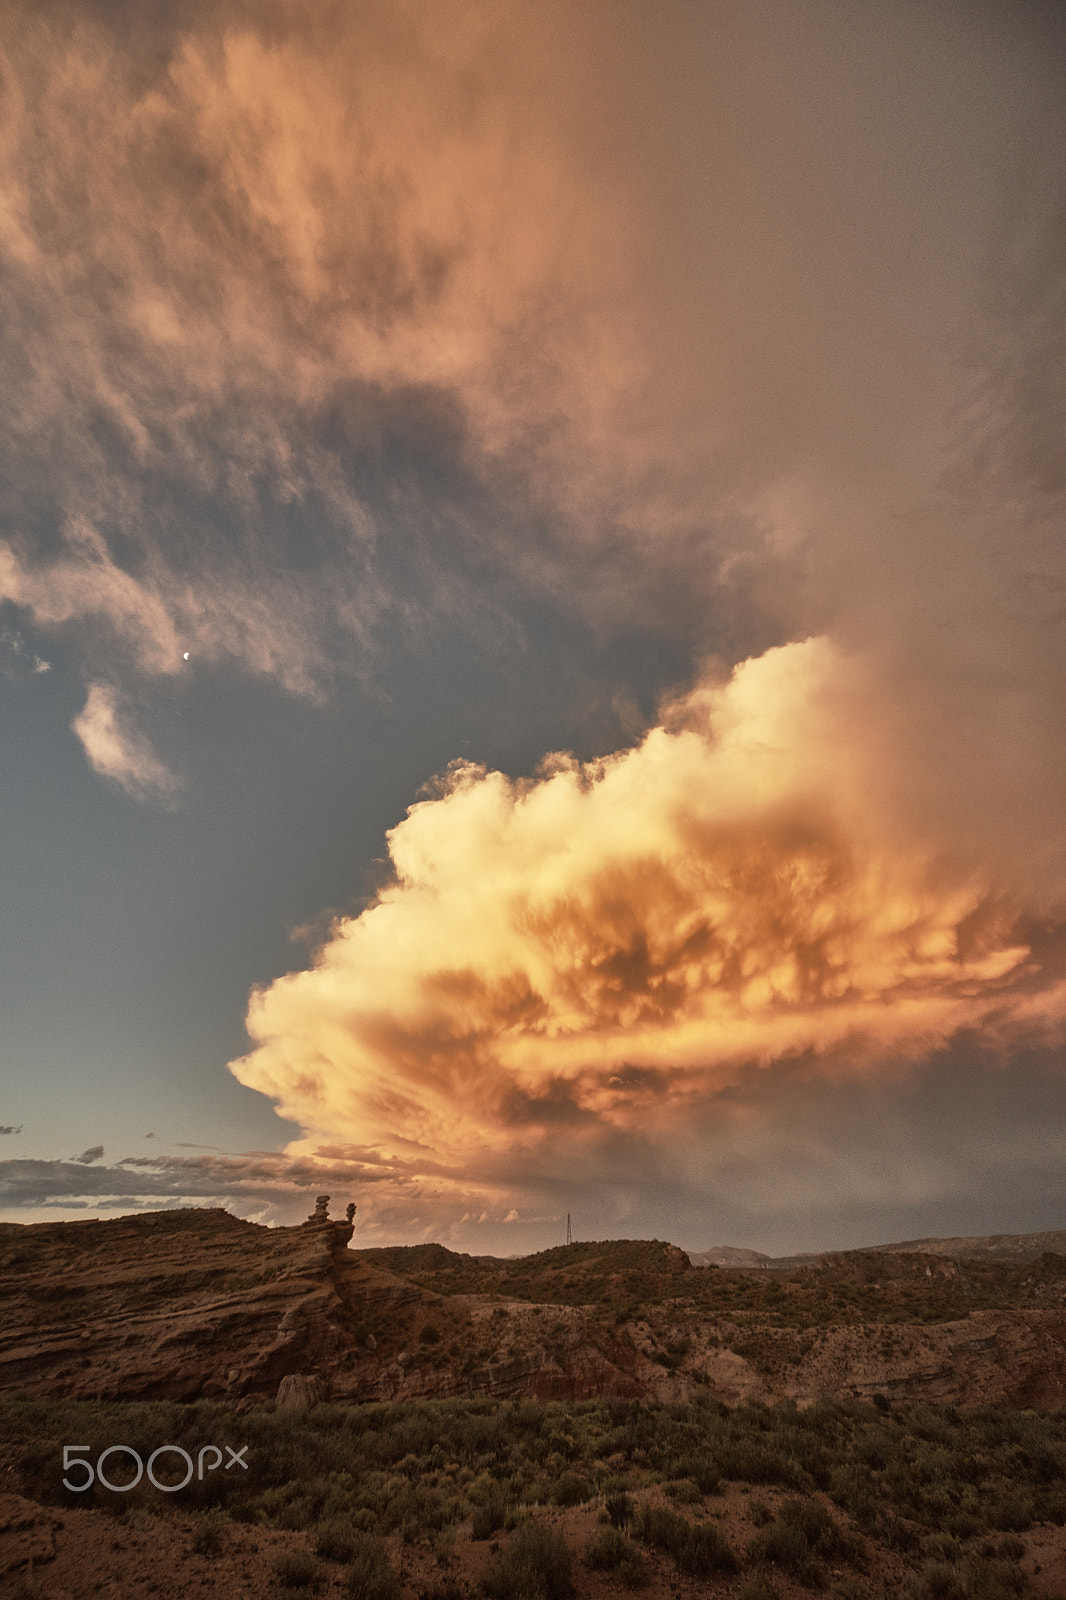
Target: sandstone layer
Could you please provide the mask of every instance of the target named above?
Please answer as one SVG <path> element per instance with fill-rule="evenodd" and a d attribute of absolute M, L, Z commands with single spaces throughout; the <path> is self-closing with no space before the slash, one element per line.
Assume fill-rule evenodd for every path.
<path fill-rule="evenodd" d="M 323 1210 L 301 1227 L 271 1229 L 238 1220 L 221 1210 L 173 1210 L 106 1221 L 0 1226 L 0 1391 L 98 1399 L 276 1398 L 282 1385 L 286 1404 L 308 1403 L 318 1396 L 359 1401 L 477 1394 L 566 1399 L 608 1394 L 679 1399 L 699 1387 L 726 1400 L 847 1394 L 1043 1407 L 1066 1401 L 1066 1258 L 1045 1250 L 1035 1261 L 1015 1250 L 1008 1264 L 977 1251 L 965 1260 L 930 1251 L 852 1252 L 772 1273 L 761 1267 L 697 1268 L 672 1244 L 632 1241 L 575 1245 L 512 1262 L 457 1255 L 439 1246 L 353 1251 L 351 1223 L 329 1221 Z"/>

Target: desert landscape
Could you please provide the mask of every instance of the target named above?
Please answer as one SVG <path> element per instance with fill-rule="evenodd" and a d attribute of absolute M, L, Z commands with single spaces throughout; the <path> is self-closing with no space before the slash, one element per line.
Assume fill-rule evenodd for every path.
<path fill-rule="evenodd" d="M 0 1600 L 1066 1600 L 1066 3 L 1018 0 L 2 0 L 0 38 Z"/>
<path fill-rule="evenodd" d="M 511 1259 L 461 1254 L 437 1245 L 353 1249 L 353 1221 L 330 1220 L 325 1196 L 303 1226 L 266 1229 L 217 1210 L 175 1209 L 112 1220 L 0 1227 L 5 1316 L 0 1345 L 3 1427 L 0 1542 L 3 1593 L 31 1597 L 314 1594 L 378 1600 L 532 1600 L 638 1591 L 651 1597 L 719 1594 L 756 1600 L 798 1595 L 956 1597 L 1066 1594 L 1066 1232 L 910 1243 L 776 1260 L 727 1245 L 691 1255 L 664 1241 L 581 1242 Z"/>

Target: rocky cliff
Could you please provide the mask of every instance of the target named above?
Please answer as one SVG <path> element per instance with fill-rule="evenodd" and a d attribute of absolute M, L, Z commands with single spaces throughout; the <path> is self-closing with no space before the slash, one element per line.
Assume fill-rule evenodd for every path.
<path fill-rule="evenodd" d="M 439 1246 L 355 1252 L 350 1222 L 330 1222 L 322 1205 L 302 1227 L 270 1229 L 238 1220 L 221 1210 L 172 1210 L 105 1221 L 0 1226 L 0 1389 L 74 1398 L 275 1397 L 282 1380 L 301 1374 L 316 1381 L 306 1392 L 350 1401 L 473 1394 L 574 1398 L 602 1394 L 683 1397 L 699 1386 L 725 1399 L 853 1393 L 1032 1406 L 1066 1401 L 1066 1258 L 1047 1251 L 1035 1261 L 1010 1250 L 930 1261 L 931 1251 L 851 1252 L 782 1271 L 750 1266 L 698 1270 L 677 1247 L 652 1240 L 580 1244 L 513 1261 L 458 1255 Z"/>

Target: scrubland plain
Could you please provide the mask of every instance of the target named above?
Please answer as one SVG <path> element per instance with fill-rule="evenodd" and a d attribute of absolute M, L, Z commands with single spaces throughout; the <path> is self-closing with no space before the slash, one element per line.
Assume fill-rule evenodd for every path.
<path fill-rule="evenodd" d="M 624 1593 L 765 1600 L 809 1594 L 951 1600 L 1066 1594 L 1066 1256 L 1019 1238 L 963 1256 L 929 1246 L 828 1255 L 769 1267 L 695 1267 L 677 1247 L 652 1240 L 581 1243 L 514 1260 L 459 1256 L 438 1246 L 351 1252 L 342 1223 L 266 1231 L 213 1212 L 170 1212 L 106 1223 L 7 1229 L 0 1243 L 9 1310 L 0 1346 L 0 1587 L 26 1600 L 115 1592 L 125 1597 L 315 1595 L 360 1600 L 545 1600 Z M 164 1443 L 184 1449 L 195 1464 L 204 1445 L 246 1454 L 170 1493 L 133 1472 Z M 84 1493 L 64 1488 L 64 1445 L 94 1466 L 111 1446 L 126 1445 Z M 156 1459 L 159 1483 L 174 1484 L 185 1470 L 179 1455 Z"/>

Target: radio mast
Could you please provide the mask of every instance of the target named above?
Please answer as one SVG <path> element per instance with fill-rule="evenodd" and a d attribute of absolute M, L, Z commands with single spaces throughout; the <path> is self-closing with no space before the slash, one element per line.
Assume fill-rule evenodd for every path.
<path fill-rule="evenodd" d="M 571 1222 L 571 1216 L 569 1212 L 567 1215 L 566 1242 L 567 1246 L 571 1245 L 573 1241 L 572 1237 Z"/>

